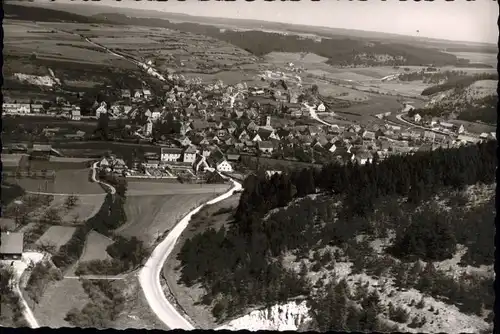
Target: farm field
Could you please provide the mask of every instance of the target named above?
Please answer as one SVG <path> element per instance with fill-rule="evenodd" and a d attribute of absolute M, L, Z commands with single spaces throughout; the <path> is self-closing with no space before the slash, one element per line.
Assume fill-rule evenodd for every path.
<path fill-rule="evenodd" d="M 75 227 L 65 226 L 51 226 L 36 242 L 37 245 L 41 245 L 46 244 L 54 245 L 56 253 L 60 247 L 68 242 L 71 238 L 75 230 Z"/>
<path fill-rule="evenodd" d="M 28 192 L 44 192 L 58 194 L 74 194 L 97 195 L 103 194 L 105 193 L 99 184 L 95 183 L 89 181 L 89 169 L 76 169 L 74 170 L 57 170 L 55 180 L 42 179 L 20 178 L 15 178 L 11 177 L 7 178 L 7 181 L 20 186 Z"/>
<path fill-rule="evenodd" d="M 497 63 L 497 55 L 494 53 L 488 53 L 468 52 L 447 52 L 454 55 L 459 58 L 462 58 L 470 60 L 470 62 L 475 63 L 481 63 L 490 65 L 496 67 Z"/>
<path fill-rule="evenodd" d="M 323 96 L 334 97 L 338 99 L 349 101 L 367 101 L 370 99 L 370 95 L 368 93 L 354 89 L 343 86 L 338 85 L 334 85 L 317 79 L 316 83 L 319 93 Z"/>
<path fill-rule="evenodd" d="M 123 280 L 115 281 L 116 283 L 120 283 L 122 288 L 121 290 L 125 297 L 124 310 L 118 315 L 117 319 L 113 321 L 112 328 L 120 330 L 131 328 L 143 330 L 146 329 L 151 330 L 149 329 L 169 330 L 166 326 L 152 311 L 147 301 L 137 278 L 135 275 L 130 275 Z"/>
<path fill-rule="evenodd" d="M 81 281 L 76 279 L 63 279 L 60 281 L 56 281 L 50 284 L 46 289 L 41 299 L 39 304 L 34 307 L 32 303 L 28 302 L 40 326 L 44 327 L 45 326 L 53 328 L 66 327 L 72 327 L 72 325 L 64 320 L 67 313 L 71 308 L 75 307 L 81 310 L 90 299 L 82 286 Z"/>
<path fill-rule="evenodd" d="M 128 194 L 126 199 L 125 210 L 127 217 L 127 223 L 116 230 L 115 233 L 127 237 L 135 236 L 140 240 L 144 242 L 146 246 L 150 246 L 155 243 L 158 237 L 168 230 L 172 229 L 179 220 L 190 211 L 215 196 L 213 193 L 197 194 L 158 195 L 140 196 L 135 196 Z"/>
<path fill-rule="evenodd" d="M 203 83 L 211 83 L 218 80 L 222 80 L 226 84 L 231 85 L 235 85 L 239 83 L 246 82 L 248 86 L 257 86 L 262 83 L 256 76 L 257 72 L 252 72 L 237 70 L 233 71 L 223 71 L 212 74 L 199 73 L 195 72 L 186 72 L 182 73 L 185 77 L 191 79 L 196 78 L 200 78 Z"/>
<path fill-rule="evenodd" d="M 95 231 L 90 231 L 87 236 L 83 253 L 79 260 L 81 262 L 85 261 L 98 260 L 102 260 L 111 259 L 111 258 L 106 251 L 106 248 L 114 242 L 110 239 L 99 233 Z"/>
<path fill-rule="evenodd" d="M 373 95 L 368 103 L 360 103 L 354 104 L 347 108 L 340 110 L 343 112 L 353 113 L 358 114 L 364 117 L 369 116 L 373 116 L 380 113 L 389 112 L 397 112 L 402 109 L 402 104 L 395 97 L 385 96 L 379 96 Z"/>
<path fill-rule="evenodd" d="M 23 155 L 21 154 L 3 154 L 3 152 L 1 156 L 2 162 L 2 167 L 17 167 Z"/>
<path fill-rule="evenodd" d="M 230 188 L 230 184 L 187 184 L 164 182 L 158 182 L 148 181 L 144 182 L 128 181 L 127 196 L 136 196 L 159 195 L 186 195 L 207 194 L 209 195 L 223 192 Z"/>
<path fill-rule="evenodd" d="M 191 287 L 187 287 L 178 283 L 181 271 L 177 270 L 180 263 L 177 259 L 177 255 L 185 241 L 194 235 L 202 232 L 211 226 L 217 230 L 229 222 L 239 202 L 240 194 L 235 194 L 227 199 L 212 205 L 204 207 L 197 215 L 193 216 L 188 226 L 182 233 L 171 254 L 167 259 L 162 270 L 163 272 L 163 277 L 167 282 L 171 292 L 182 307 L 188 314 L 190 318 L 203 328 L 212 328 L 214 322 L 215 322 L 210 310 L 205 305 L 196 305 L 200 298 L 204 295 L 204 290 L 200 288 L 197 284 Z M 228 212 L 216 214 L 221 209 Z"/>
<path fill-rule="evenodd" d="M 287 63 L 291 62 L 298 66 L 307 66 L 308 64 L 325 63 L 329 58 L 322 57 L 316 54 L 312 53 L 299 53 L 277 52 L 271 52 L 264 57 L 264 60 L 271 63 Z"/>
<path fill-rule="evenodd" d="M 51 208 L 54 208 L 58 210 L 62 220 L 65 223 L 72 223 L 76 220 L 79 222 L 84 222 L 88 219 L 92 217 L 98 212 L 102 205 L 106 196 L 104 192 L 103 194 L 91 195 L 85 195 L 81 196 L 76 194 L 75 196 L 78 198 L 76 205 L 68 210 L 64 205 L 66 200 L 69 197 L 65 195 L 55 195 L 53 200 L 51 203 Z"/>
<path fill-rule="evenodd" d="M 73 158 L 67 158 L 53 157 L 51 156 L 49 160 L 30 160 L 28 155 L 22 154 L 18 162 L 18 167 L 24 170 L 28 169 L 35 170 L 72 170 L 85 169 L 89 167 L 90 163 L 89 164 L 90 159 L 80 159 L 76 160 Z"/>
<path fill-rule="evenodd" d="M 65 27 L 55 23 L 37 23 L 5 19 L 3 24 L 5 35 L 4 41 L 5 45 L 4 52 L 18 56 L 29 56 L 36 52 L 36 57 L 42 59 L 62 60 L 83 63 L 91 63 L 109 66 L 113 66 L 117 57 L 110 54 L 96 47 L 85 41 L 80 37 L 71 33 L 61 31 Z M 39 70 L 38 73 L 27 73 L 30 74 L 40 75 Z M 119 64 L 123 65 L 126 63 L 120 62 Z M 129 68 L 135 68 L 130 65 Z"/>

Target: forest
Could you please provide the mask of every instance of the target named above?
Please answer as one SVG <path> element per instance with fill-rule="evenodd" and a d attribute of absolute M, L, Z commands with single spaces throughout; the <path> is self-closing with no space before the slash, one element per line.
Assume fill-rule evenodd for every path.
<path fill-rule="evenodd" d="M 310 295 L 310 284 L 304 277 L 296 275 L 281 264 L 280 259 L 288 251 L 304 256 L 319 243 L 325 245 L 338 245 L 343 247 L 359 268 L 369 267 L 363 256 L 355 256 L 362 251 L 353 237 L 361 233 L 379 237 L 392 228 L 396 230 L 396 241 L 388 253 L 404 261 L 445 259 L 450 257 L 458 242 L 467 242 L 470 251 L 465 261 L 473 265 L 490 264 L 493 258 L 492 242 L 494 213 L 483 208 L 468 212 L 456 210 L 449 217 L 432 207 L 417 208 L 427 202 L 439 191 L 451 192 L 461 190 L 466 186 L 480 183 L 491 184 L 495 181 L 496 141 L 490 141 L 477 145 L 394 157 L 364 165 L 350 163 L 346 165 L 330 164 L 319 170 L 308 169 L 274 176 L 268 180 L 262 172 L 248 177 L 243 184 L 244 189 L 232 225 L 217 231 L 211 229 L 186 241 L 178 256 L 181 263 L 181 281 L 189 286 L 199 282 L 208 291 L 202 302 L 213 307 L 214 314 L 220 321 L 239 313 L 248 307 L 274 304 L 292 297 Z M 473 224 L 478 234 L 472 239 L 464 233 L 466 224 Z M 373 259 L 372 267 L 389 268 L 384 260 Z M 322 201 L 309 196 L 318 196 L 318 192 L 326 195 L 327 200 Z M 334 260 L 327 258 L 320 266 L 330 266 Z M 422 226 L 410 224 L 412 218 L 421 220 Z M 268 216 L 269 211 L 279 207 L 288 207 Z M 382 221 L 391 222 L 386 226 L 376 225 Z M 438 222 L 434 228 L 424 228 Z M 419 210 L 428 210 L 423 215 Z"/>
<path fill-rule="evenodd" d="M 484 80 L 498 80 L 498 73 L 482 73 L 477 75 L 469 76 L 454 76 L 448 79 L 447 82 L 424 89 L 421 94 L 423 96 L 427 96 L 446 91 L 451 89 L 458 88 L 464 88 L 469 86 L 477 81 Z"/>

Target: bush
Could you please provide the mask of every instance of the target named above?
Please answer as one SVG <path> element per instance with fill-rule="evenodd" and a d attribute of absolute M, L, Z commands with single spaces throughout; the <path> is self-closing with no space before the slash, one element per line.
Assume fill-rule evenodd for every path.
<path fill-rule="evenodd" d="M 409 319 L 409 312 L 402 307 L 396 307 L 391 303 L 389 304 L 388 315 L 390 320 L 400 323 L 406 323 Z"/>

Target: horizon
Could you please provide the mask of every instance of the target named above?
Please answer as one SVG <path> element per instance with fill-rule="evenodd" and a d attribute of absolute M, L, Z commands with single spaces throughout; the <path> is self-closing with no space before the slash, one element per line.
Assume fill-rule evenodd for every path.
<path fill-rule="evenodd" d="M 148 10 L 176 14 L 184 14 L 194 17 L 221 18 L 247 20 L 253 20 L 340 29 L 344 29 L 393 34 L 415 37 L 447 40 L 457 42 L 467 42 L 497 44 L 498 40 L 497 20 L 499 11 L 497 1 L 492 0 L 453 2 L 395 2 L 383 1 L 361 2 L 333 1 L 269 2 L 260 1 L 248 2 L 239 1 L 235 2 L 192 1 L 174 2 L 139 2 L 132 0 L 115 1 L 111 0 L 101 0 L 98 5 L 103 7 Z M 70 0 L 59 0 L 58 3 L 84 5 Z M 370 18 L 363 17 L 359 12 L 372 13 Z M 34 3 L 51 3 L 50 0 L 35 0 Z"/>

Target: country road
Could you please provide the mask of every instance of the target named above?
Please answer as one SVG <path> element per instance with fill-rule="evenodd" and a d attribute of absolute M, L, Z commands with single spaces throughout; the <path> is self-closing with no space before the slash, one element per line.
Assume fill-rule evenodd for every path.
<path fill-rule="evenodd" d="M 213 204 L 232 196 L 234 192 L 242 189 L 241 183 L 231 180 L 234 186 L 227 192 L 193 210 L 184 217 L 171 231 L 161 243 L 157 246 L 139 274 L 139 281 L 149 305 L 160 320 L 164 322 L 167 327 L 171 329 L 178 329 L 191 330 L 195 329 L 193 325 L 180 314 L 175 307 L 167 299 L 163 291 L 160 280 L 160 273 L 166 260 L 173 249 L 182 232 L 187 226 L 192 216 L 201 210 L 204 206 Z"/>
<path fill-rule="evenodd" d="M 404 113 L 396 115 L 396 117 L 399 121 L 412 127 L 420 128 L 425 130 L 449 136 L 451 135 L 448 133 L 443 132 L 435 130 L 434 130 L 431 128 L 424 127 L 407 121 L 402 118 L 402 116 L 405 114 Z"/>

